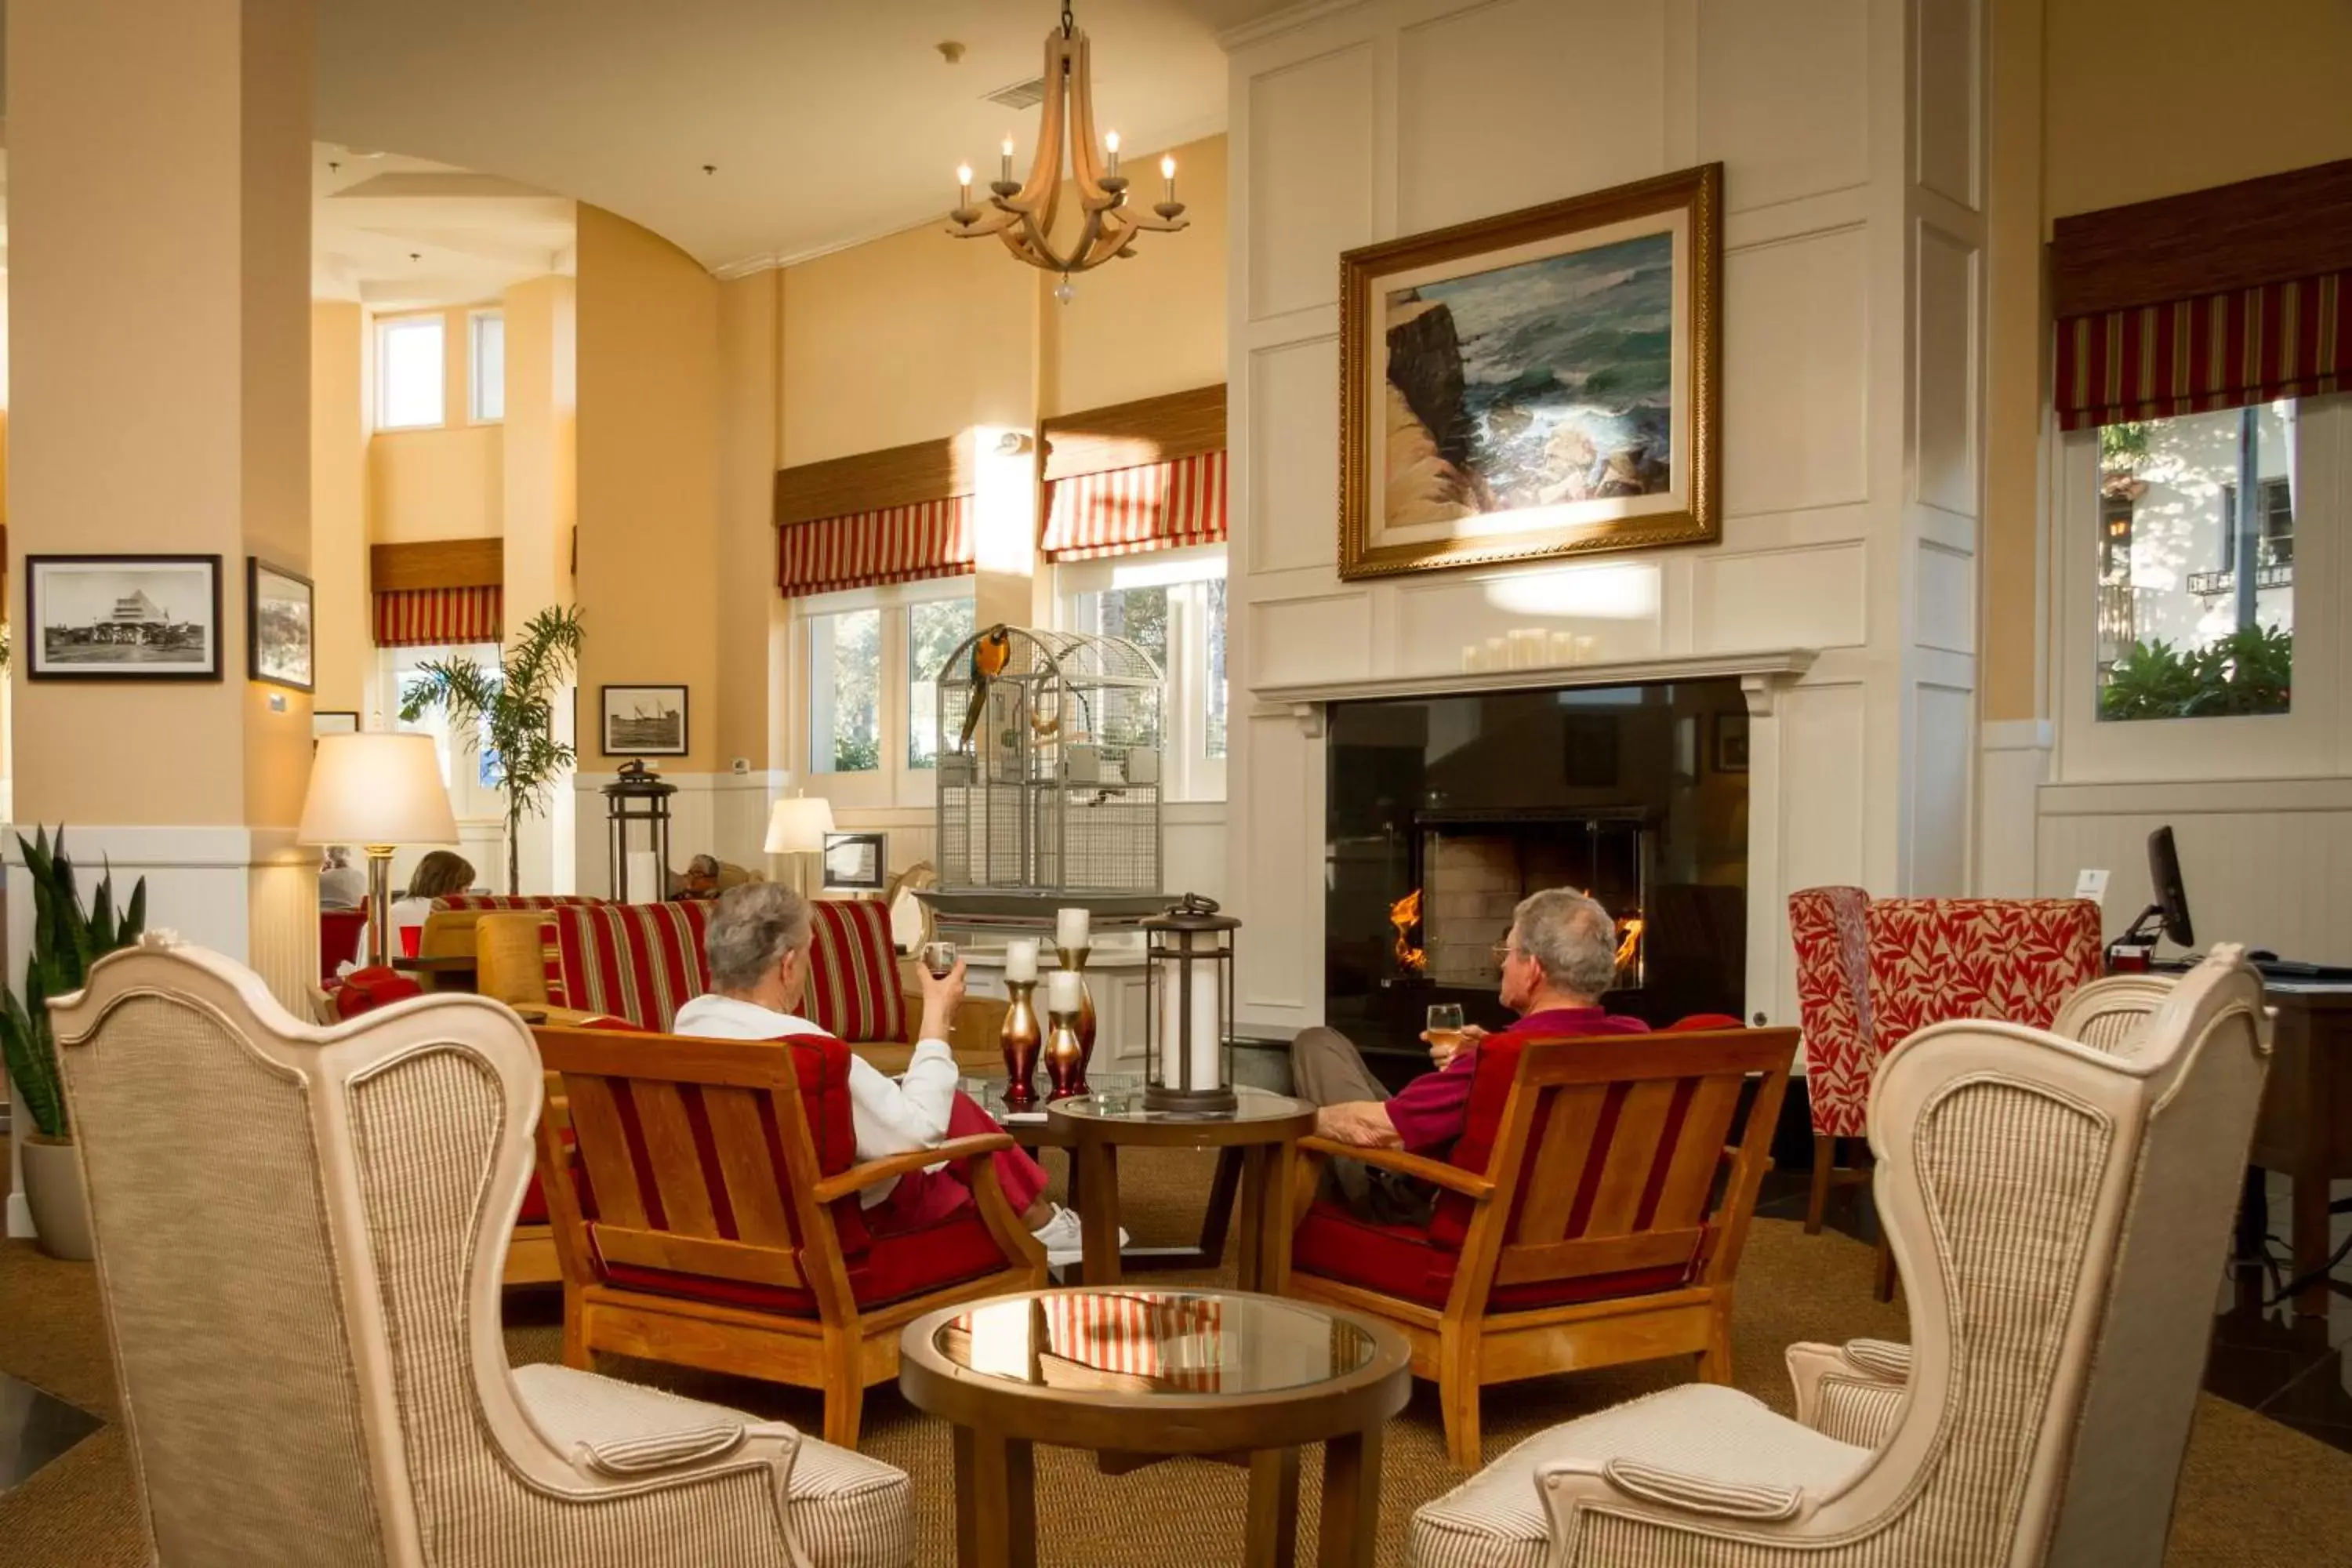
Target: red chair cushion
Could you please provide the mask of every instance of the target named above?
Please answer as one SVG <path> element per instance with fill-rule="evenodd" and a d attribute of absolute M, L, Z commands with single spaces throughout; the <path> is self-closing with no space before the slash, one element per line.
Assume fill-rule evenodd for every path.
<path fill-rule="evenodd" d="M 373 966 L 353 971 L 333 995 L 338 1018 L 349 1020 L 383 1006 L 425 994 L 422 985 L 411 976 L 402 974 L 386 966 Z"/>
<path fill-rule="evenodd" d="M 832 1034 L 848 1042 L 901 1042 L 907 1038 L 908 1024 L 887 905 L 877 900 L 815 900 L 812 906 L 814 930 L 806 1004 L 809 1018 Z"/>
<path fill-rule="evenodd" d="M 349 910 L 322 910 L 320 913 L 321 982 L 331 982 L 342 963 L 356 961 L 361 939 L 367 919 L 365 909 Z"/>
<path fill-rule="evenodd" d="M 1446 1303 L 1460 1260 L 1458 1245 L 1441 1242 L 1429 1228 L 1376 1224 L 1359 1217 L 1338 1205 L 1318 1201 L 1293 1237 L 1293 1268 L 1298 1271 L 1361 1286 L 1386 1295 L 1439 1308 Z M 1578 1279 L 1496 1287 L 1487 1299 L 1489 1310 L 1520 1310 L 1672 1289 L 1687 1282 L 1691 1270 L 1687 1265 L 1673 1265 Z"/>
<path fill-rule="evenodd" d="M 857 1255 L 846 1258 L 846 1269 L 854 1298 L 863 1310 L 992 1274 L 1007 1267 L 1006 1256 L 975 1210 L 966 1206 L 931 1226 L 874 1237 Z M 811 1291 L 611 1263 L 599 1258 L 598 1267 L 604 1278 L 616 1285 L 698 1300 L 813 1319 L 818 1305 Z"/>
<path fill-rule="evenodd" d="M 613 1015 L 656 1031 L 667 1032 L 680 1005 L 709 989 L 703 942 L 710 905 L 701 901 L 647 904 L 604 904 L 561 907 L 548 911 L 541 931 L 549 953 L 548 999 L 551 1005 Z"/>

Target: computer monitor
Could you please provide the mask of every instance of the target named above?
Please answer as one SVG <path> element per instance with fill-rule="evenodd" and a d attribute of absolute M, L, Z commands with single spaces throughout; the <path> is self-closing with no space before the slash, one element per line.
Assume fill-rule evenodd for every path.
<path fill-rule="evenodd" d="M 2193 947 L 2195 940 L 2172 829 L 2167 825 L 2152 831 L 2147 841 L 2149 870 L 2156 902 L 2152 908 L 2160 914 L 2164 934 L 2179 946 Z"/>

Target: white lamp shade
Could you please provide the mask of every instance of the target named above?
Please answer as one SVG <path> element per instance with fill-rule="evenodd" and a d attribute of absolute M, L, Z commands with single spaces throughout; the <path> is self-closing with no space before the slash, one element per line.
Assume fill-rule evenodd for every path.
<path fill-rule="evenodd" d="M 835 825 L 829 800 L 823 796 L 782 798 L 772 807 L 764 845 L 766 854 L 819 853 L 823 848 L 824 837 L 834 830 Z"/>
<path fill-rule="evenodd" d="M 458 840 L 457 828 L 430 735 L 367 732 L 324 736 L 318 741 L 297 841 L 306 845 L 455 845 Z"/>

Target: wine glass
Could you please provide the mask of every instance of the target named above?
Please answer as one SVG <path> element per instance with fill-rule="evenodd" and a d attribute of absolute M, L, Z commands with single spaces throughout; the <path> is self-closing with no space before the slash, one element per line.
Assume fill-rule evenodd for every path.
<path fill-rule="evenodd" d="M 1464 1009 L 1460 1004 L 1434 1004 L 1426 1009 L 1425 1034 L 1433 1058 L 1441 1068 L 1459 1050 L 1465 1022 Z"/>
<path fill-rule="evenodd" d="M 956 943 L 945 941 L 934 941 L 924 944 L 921 952 L 921 959 L 928 972 L 935 978 L 944 978 L 953 970 L 959 956 Z"/>

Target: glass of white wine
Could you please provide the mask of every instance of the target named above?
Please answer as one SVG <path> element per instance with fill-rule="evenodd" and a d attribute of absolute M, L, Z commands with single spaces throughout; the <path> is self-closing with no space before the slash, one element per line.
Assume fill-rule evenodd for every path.
<path fill-rule="evenodd" d="M 1460 1048 L 1465 1023 L 1464 1008 L 1458 1004 L 1439 1004 L 1427 1006 L 1425 1037 L 1431 1047 L 1433 1058 L 1442 1067 L 1453 1058 Z"/>

